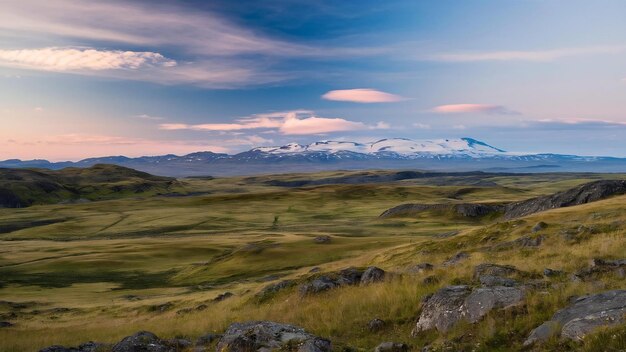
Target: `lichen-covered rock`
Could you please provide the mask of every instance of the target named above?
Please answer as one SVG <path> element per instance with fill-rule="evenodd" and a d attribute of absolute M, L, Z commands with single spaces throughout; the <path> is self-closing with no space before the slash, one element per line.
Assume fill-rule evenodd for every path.
<path fill-rule="evenodd" d="M 300 294 L 304 296 L 306 295 L 315 294 L 327 291 L 334 288 L 338 287 L 339 285 L 335 280 L 327 276 L 321 276 L 308 283 L 301 285 L 299 290 Z"/>
<path fill-rule="evenodd" d="M 505 277 L 507 277 L 521 273 L 516 267 L 509 265 L 504 265 L 489 263 L 478 264 L 474 269 L 474 278 L 479 278 L 480 276 L 487 275 Z"/>
<path fill-rule="evenodd" d="M 302 328 L 291 325 L 266 321 L 251 321 L 253 322 L 235 323 L 230 325 L 218 343 L 216 350 L 218 352 L 246 352 L 280 350 L 287 350 L 301 352 L 331 352 L 331 345 L 330 341 L 308 333 Z"/>
<path fill-rule="evenodd" d="M 386 272 L 382 269 L 373 266 L 368 268 L 363 273 L 360 281 L 361 285 L 369 284 L 383 281 L 385 278 Z"/>
<path fill-rule="evenodd" d="M 412 265 L 408 267 L 407 266 L 406 272 L 412 274 L 420 274 L 428 271 L 432 271 L 434 268 L 433 264 L 427 263 L 417 263 L 419 264 Z"/>
<path fill-rule="evenodd" d="M 361 282 L 361 280 L 363 273 L 362 271 L 352 267 L 345 269 L 338 272 L 338 276 L 337 281 L 339 285 L 355 285 Z"/>
<path fill-rule="evenodd" d="M 556 312 L 550 321 L 545 322 L 530 333 L 524 344 L 528 346 L 538 341 L 544 340 L 552 336 L 557 334 L 565 338 L 576 340 L 582 340 L 584 336 L 596 329 L 603 326 L 610 326 L 620 324 L 626 322 L 626 290 L 614 290 L 588 296 L 579 297 L 569 306 Z"/>
<path fill-rule="evenodd" d="M 463 317 L 469 322 L 474 323 L 478 321 L 490 311 L 493 309 L 497 309 L 509 307 L 520 303 L 524 298 L 524 292 L 522 289 L 514 287 L 487 287 L 483 288 L 478 288 L 473 290 L 470 295 L 466 297 L 462 308 L 463 312 Z"/>
<path fill-rule="evenodd" d="M 462 307 L 466 297 L 471 293 L 470 287 L 463 285 L 457 286 L 450 286 L 442 288 L 430 297 L 424 304 L 420 317 L 412 334 L 414 335 L 422 331 L 435 328 L 439 331 L 447 331 L 464 316 Z"/>
<path fill-rule="evenodd" d="M 482 286 L 489 287 L 499 286 L 512 287 L 518 284 L 515 280 L 509 278 L 497 276 L 489 275 L 483 275 L 478 278 Z"/>
<path fill-rule="evenodd" d="M 500 286 L 492 287 L 484 287 L 471 290 L 467 285 L 444 287 L 431 296 L 425 301 L 421 314 L 414 330 L 413 335 L 425 330 L 436 329 L 441 332 L 446 332 L 458 322 L 464 320 L 474 323 L 479 320 L 493 309 L 505 308 L 520 303 L 524 298 L 524 292 L 521 288 Z"/>
<path fill-rule="evenodd" d="M 110 345 L 94 342 L 90 341 L 82 344 L 77 347 L 66 347 L 58 345 L 49 346 L 40 350 L 39 352 L 93 352 L 110 351 Z"/>
<path fill-rule="evenodd" d="M 284 280 L 277 283 L 271 284 L 265 287 L 259 292 L 256 295 L 257 299 L 262 300 L 268 299 L 268 298 L 285 289 L 292 287 L 297 284 L 292 280 Z"/>
<path fill-rule="evenodd" d="M 176 352 L 176 347 L 171 345 L 166 341 L 162 340 L 152 332 L 142 331 L 133 335 L 126 337 L 116 344 L 113 347 L 111 351 L 116 352 Z"/>
<path fill-rule="evenodd" d="M 409 346 L 403 343 L 391 342 L 384 342 L 380 344 L 374 349 L 374 352 L 405 352 L 409 350 Z"/>

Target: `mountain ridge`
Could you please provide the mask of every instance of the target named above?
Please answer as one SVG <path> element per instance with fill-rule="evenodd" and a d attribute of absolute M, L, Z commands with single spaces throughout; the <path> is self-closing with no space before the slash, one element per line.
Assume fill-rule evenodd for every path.
<path fill-rule="evenodd" d="M 136 157 L 116 156 L 95 157 L 74 161 L 51 162 L 43 159 L 28 160 L 10 159 L 0 162 L 1 168 L 36 168 L 59 169 L 70 167 L 86 167 L 104 163 L 119 165 L 147 172 L 169 176 L 184 176 L 215 175 L 219 176 L 250 175 L 264 173 L 313 171 L 347 169 L 368 169 L 417 168 L 431 170 L 454 170 L 459 171 L 501 169 L 505 171 L 528 170 L 539 166 L 557 168 L 561 171 L 590 171 L 621 172 L 626 171 L 626 158 L 598 156 L 585 156 L 545 153 L 538 154 L 509 152 L 473 138 L 459 138 L 418 140 L 403 138 L 387 138 L 365 143 L 360 142 L 323 140 L 307 144 L 290 143 L 282 146 L 257 147 L 236 154 L 216 153 L 208 151 L 196 152 L 180 156 L 172 154 Z"/>

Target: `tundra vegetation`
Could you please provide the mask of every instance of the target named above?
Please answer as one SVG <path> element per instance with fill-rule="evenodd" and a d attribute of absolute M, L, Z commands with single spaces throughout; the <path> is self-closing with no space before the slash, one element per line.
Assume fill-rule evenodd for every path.
<path fill-rule="evenodd" d="M 622 174 L 453 174 L 407 179 L 394 177 L 393 171 L 330 172 L 249 177 L 171 179 L 154 177 L 123 168 L 99 165 L 94 169 L 28 173 L 3 171 L 0 183 L 0 196 L 12 195 L 14 207 L 0 208 L 0 351 L 36 351 L 51 345 L 77 346 L 88 341 L 100 342 L 103 351 L 138 331 L 149 331 L 121 341 L 118 347 L 139 340 L 167 342 L 174 351 L 237 350 L 237 336 L 251 327 L 277 335 L 302 336 L 303 346 L 266 345 L 273 348 L 324 351 L 329 340 L 334 351 L 400 351 L 410 349 L 477 351 L 617 351 L 626 349 L 625 308 L 620 291 L 626 289 L 626 194 L 617 192 L 594 200 L 511 218 L 502 212 L 458 211 L 456 204 L 487 204 L 499 210 L 508 204 L 557 193 L 597 180 L 626 180 Z M 437 205 L 389 216 L 379 215 L 402 204 Z M 459 317 L 443 317 L 437 309 L 448 305 Z M 289 323 L 250 325 L 250 321 Z M 614 314 L 594 320 L 594 314 Z"/>

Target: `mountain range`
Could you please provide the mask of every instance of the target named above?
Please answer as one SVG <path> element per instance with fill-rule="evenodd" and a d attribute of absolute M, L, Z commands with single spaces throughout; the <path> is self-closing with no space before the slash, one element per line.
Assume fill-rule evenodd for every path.
<path fill-rule="evenodd" d="M 79 161 L 52 162 L 45 160 L 25 160 L 13 159 L 0 161 L 0 168 L 35 168 L 58 169 L 69 167 L 87 167 L 99 164 L 113 164 L 161 175 L 181 177 L 186 176 L 225 176 L 288 172 L 303 172 L 329 170 L 382 169 L 412 169 L 458 171 L 482 171 L 531 172 L 562 171 L 626 172 L 626 158 L 553 154 L 530 154 L 509 152 L 472 138 L 421 140 L 415 140 L 403 138 L 380 139 L 370 143 L 362 143 L 346 141 L 320 141 L 305 145 L 294 143 L 273 147 L 259 147 L 237 154 L 230 154 L 207 152 L 198 152 L 180 156 L 171 154 L 158 156 L 147 156 L 132 158 L 121 156 L 110 156 L 84 159 Z"/>

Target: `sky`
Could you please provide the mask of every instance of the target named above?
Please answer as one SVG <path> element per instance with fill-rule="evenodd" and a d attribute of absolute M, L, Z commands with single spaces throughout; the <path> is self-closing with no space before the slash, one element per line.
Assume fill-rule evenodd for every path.
<path fill-rule="evenodd" d="M 374 141 L 383 138 L 429 139 L 471 137 L 505 150 L 524 153 L 553 153 L 626 157 L 626 1 L 620 0 L 409 0 L 312 1 L 296 0 L 235 1 L 149 0 L 122 1 L 62 0 L 0 0 L 0 158 L 70 160 L 109 155 L 143 156 L 207 151 L 237 153 L 254 147 L 329 140 Z"/>

